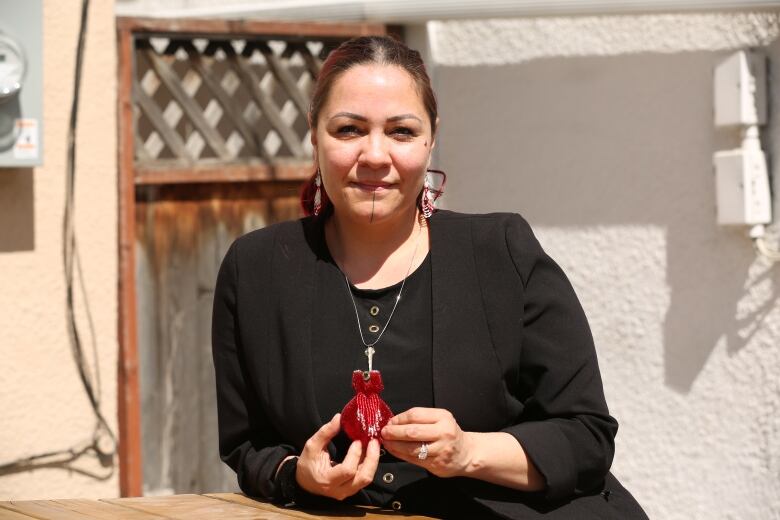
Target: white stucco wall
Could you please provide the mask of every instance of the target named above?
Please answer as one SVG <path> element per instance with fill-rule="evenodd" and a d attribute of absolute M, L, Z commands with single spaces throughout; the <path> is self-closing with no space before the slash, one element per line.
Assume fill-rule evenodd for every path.
<path fill-rule="evenodd" d="M 732 146 L 735 136 L 712 127 L 713 66 L 732 50 L 748 47 L 762 48 L 770 57 L 770 107 L 780 105 L 780 11 L 776 12 L 552 18 L 429 23 L 428 30 L 442 122 L 438 144 L 438 165 L 449 173 L 445 206 L 466 211 L 519 211 L 529 219 L 543 245 L 571 277 L 593 328 L 610 409 L 621 423 L 613 471 L 645 507 L 652 519 L 765 519 L 780 518 L 780 267 L 757 257 L 743 229 L 719 227 L 716 223 L 712 153 Z M 765 133 L 768 151 L 780 157 L 780 120 L 775 112 Z M 780 168 L 775 160 L 773 170 L 777 185 Z"/>
<path fill-rule="evenodd" d="M 64 449 L 90 440 L 95 420 L 73 362 L 66 324 L 65 291 L 62 257 L 62 220 L 65 196 L 66 138 L 73 88 L 73 73 L 81 2 L 76 0 L 45 0 L 43 27 L 44 97 L 44 166 L 32 169 L 0 170 L 0 298 L 0 464 L 50 451 Z M 112 428 L 116 433 L 117 309 L 116 55 L 113 1 L 91 2 L 79 116 L 76 194 L 76 227 L 85 282 L 93 317 L 102 385 L 102 408 Z M 51 468 L 0 476 L 0 500 L 65 497 L 114 497 L 118 495 L 118 465 L 107 469 L 88 456 L 73 463 L 73 468 L 108 478 L 100 480 L 66 468 Z M 93 358 L 81 297 L 77 295 L 78 316 L 89 362 Z"/>

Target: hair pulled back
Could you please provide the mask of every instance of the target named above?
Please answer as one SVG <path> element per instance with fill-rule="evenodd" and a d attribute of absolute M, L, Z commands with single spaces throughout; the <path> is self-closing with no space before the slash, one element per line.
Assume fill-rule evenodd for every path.
<path fill-rule="evenodd" d="M 369 64 L 398 66 L 407 72 L 414 82 L 430 121 L 432 135 L 436 132 L 437 104 L 430 80 L 420 53 L 408 47 L 403 43 L 393 38 L 385 36 L 361 36 L 346 41 L 328 55 L 323 64 L 316 82 L 309 109 L 309 120 L 312 133 L 316 130 L 321 109 L 326 103 L 334 83 L 344 72 L 358 65 Z M 305 184 L 301 194 L 301 201 L 304 213 L 308 215 L 313 214 L 313 204 L 316 187 L 314 183 L 315 172 L 309 182 Z M 332 212 L 332 204 L 321 185 L 321 215 L 327 215 Z"/>

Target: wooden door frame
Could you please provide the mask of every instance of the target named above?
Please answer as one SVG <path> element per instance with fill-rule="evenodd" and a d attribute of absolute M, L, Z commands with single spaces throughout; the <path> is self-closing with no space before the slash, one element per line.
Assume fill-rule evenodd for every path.
<path fill-rule="evenodd" d="M 141 407 L 139 391 L 135 246 L 136 241 L 135 216 L 136 207 L 135 192 L 138 185 L 205 182 L 248 182 L 303 179 L 312 170 L 299 163 L 267 165 L 261 164 L 202 167 L 197 166 L 161 171 L 136 166 L 134 159 L 133 101 L 132 96 L 134 53 L 133 39 L 135 35 L 152 33 L 164 36 L 192 36 L 227 35 L 234 37 L 263 35 L 348 38 L 353 36 L 387 34 L 385 25 L 368 23 L 318 23 L 253 21 L 241 20 L 161 19 L 118 17 L 116 21 L 118 56 L 118 336 L 119 349 L 117 380 L 120 496 L 124 497 L 141 496 L 143 491 L 141 432 Z"/>

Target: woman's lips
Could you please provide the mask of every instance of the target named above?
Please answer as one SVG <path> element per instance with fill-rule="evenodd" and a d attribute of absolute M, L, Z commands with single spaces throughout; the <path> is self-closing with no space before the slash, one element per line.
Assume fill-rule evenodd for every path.
<path fill-rule="evenodd" d="M 370 183 L 352 182 L 351 185 L 363 191 L 376 192 L 382 191 L 390 188 L 393 184 L 385 183 Z"/>

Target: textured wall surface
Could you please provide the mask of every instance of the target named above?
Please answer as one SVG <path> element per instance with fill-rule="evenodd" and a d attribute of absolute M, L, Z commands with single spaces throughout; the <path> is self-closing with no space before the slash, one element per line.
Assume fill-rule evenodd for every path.
<path fill-rule="evenodd" d="M 44 0 L 44 166 L 33 169 L 0 170 L 0 224 L 13 230 L 0 240 L 0 411 L 0 465 L 24 457 L 79 445 L 89 440 L 96 422 L 78 376 L 68 340 L 62 253 L 62 221 L 65 195 L 66 139 L 73 88 L 73 74 L 81 1 Z M 92 2 L 84 65 L 78 133 L 76 196 L 76 223 L 85 283 L 93 318 L 102 387 L 101 399 L 105 416 L 116 432 L 117 300 L 116 58 L 113 1 Z M 118 495 L 118 475 L 89 456 L 72 463 L 73 469 L 51 468 L 0 476 L 0 500 L 45 497 L 109 497 Z M 82 296 L 76 297 L 78 322 L 84 334 L 86 358 L 93 360 Z M 94 478 L 79 471 L 96 474 Z"/>
<path fill-rule="evenodd" d="M 735 145 L 734 135 L 712 127 L 713 66 L 733 49 L 762 47 L 771 63 L 770 106 L 780 106 L 780 13 L 715 14 L 556 18 L 429 24 L 436 87 L 442 111 L 437 163 L 449 173 L 446 207 L 468 211 L 519 211 L 529 219 L 543 245 L 568 273 L 582 301 L 595 336 L 610 409 L 621 423 L 613 471 L 644 505 L 652 519 L 780 519 L 780 267 L 756 256 L 745 229 L 719 227 L 716 223 L 712 153 Z M 776 109 L 770 126 L 764 130 L 767 151 L 780 155 L 780 123 Z M 780 178 L 780 166 L 774 161 L 775 186 Z"/>

